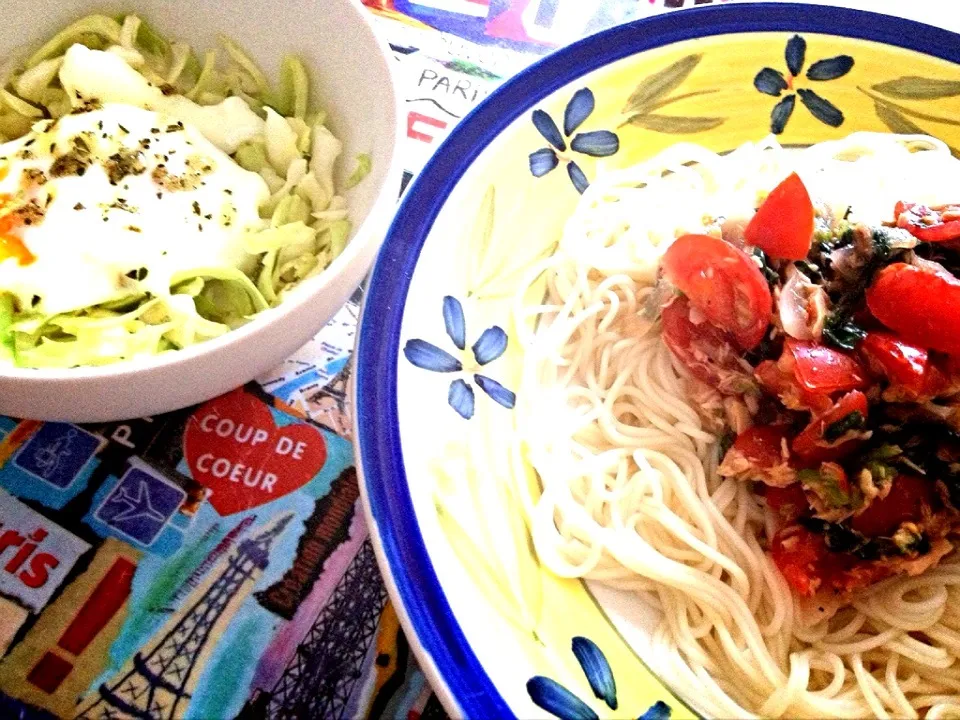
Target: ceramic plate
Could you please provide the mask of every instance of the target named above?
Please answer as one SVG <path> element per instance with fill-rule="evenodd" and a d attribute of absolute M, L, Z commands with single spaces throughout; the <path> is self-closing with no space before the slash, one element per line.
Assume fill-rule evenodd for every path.
<path fill-rule="evenodd" d="M 783 145 L 806 145 L 863 130 L 932 134 L 960 148 L 960 39 L 949 32 L 899 19 L 852 10 L 776 3 L 694 9 L 618 27 L 561 50 L 506 83 L 457 127 L 409 190 L 372 275 L 361 327 L 356 372 L 356 418 L 362 481 L 371 528 L 392 595 L 432 682 L 451 713 L 476 718 L 561 716 L 692 717 L 697 699 L 675 695 L 646 644 L 656 618 L 628 595 L 552 575 L 538 563 L 528 530 L 529 517 L 514 488 L 538 480 L 521 453 L 509 451 L 521 358 L 510 303 L 533 267 L 551 253 L 579 193 L 599 172 L 635 164 L 682 140 L 724 152 L 774 131 Z"/>

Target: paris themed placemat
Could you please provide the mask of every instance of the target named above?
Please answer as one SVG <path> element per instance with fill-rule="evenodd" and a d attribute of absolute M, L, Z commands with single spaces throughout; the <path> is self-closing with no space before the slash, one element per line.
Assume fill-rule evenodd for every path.
<path fill-rule="evenodd" d="M 258 381 L 207 403 L 167 415 L 119 423 L 81 425 L 0 418 L 0 718 L 123 718 L 218 720 L 222 718 L 445 718 L 444 712 L 417 665 L 379 574 L 361 508 L 351 442 L 348 377 L 361 295 L 359 290 L 314 340 Z M 365 0 L 376 26 L 390 42 L 404 107 L 406 186 L 458 120 L 510 76 L 558 46 L 611 25 L 656 12 L 710 3 L 704 0 Z"/>

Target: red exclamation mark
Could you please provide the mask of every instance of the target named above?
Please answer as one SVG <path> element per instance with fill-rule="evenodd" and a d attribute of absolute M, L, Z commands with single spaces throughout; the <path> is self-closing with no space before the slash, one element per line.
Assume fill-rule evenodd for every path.
<path fill-rule="evenodd" d="M 80 655 L 124 604 L 130 593 L 136 565 L 125 558 L 117 558 L 77 613 L 58 641 L 58 646 L 75 656 Z M 29 682 L 47 693 L 53 694 L 73 668 L 73 663 L 48 650 L 33 667 L 27 677 Z"/>

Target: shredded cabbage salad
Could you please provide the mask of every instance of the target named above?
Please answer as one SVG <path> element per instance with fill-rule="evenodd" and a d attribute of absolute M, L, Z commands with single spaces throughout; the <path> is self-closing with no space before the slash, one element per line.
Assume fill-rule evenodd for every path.
<path fill-rule="evenodd" d="M 180 349 L 223 334 L 249 321 L 256 314 L 279 304 L 295 285 L 323 271 L 345 248 L 351 229 L 346 200 L 340 192 L 361 182 L 372 166 L 369 154 L 359 155 L 345 186 L 337 188 L 333 172 L 343 145 L 325 125 L 326 113 L 311 104 L 309 73 L 300 59 L 290 55 L 283 60 L 277 85 L 272 86 L 252 58 L 231 40 L 221 37 L 221 46 L 198 55 L 186 44 L 166 39 L 135 14 L 113 17 L 97 14 L 80 19 L 56 34 L 26 59 L 8 64 L 0 95 L 0 143 L 20 138 L 48 122 L 48 127 L 88 108 L 78 108 L 65 58 L 76 44 L 117 56 L 163 94 L 163 114 L 193 126 L 244 169 L 260 176 L 270 192 L 258 209 L 259 225 L 244 232 L 241 243 L 250 260 L 235 266 L 198 267 L 172 274 L 168 288 L 149 287 L 140 271 L 127 274 L 108 301 L 67 311 L 48 312 L 41 297 L 28 302 L 0 282 L 0 362 L 31 368 L 60 368 L 103 364 Z M 109 101 L 138 105 L 137 92 L 122 93 L 111 78 L 103 78 Z M 76 83 L 96 86 L 96 80 L 87 77 Z M 17 262 L 9 256 L 2 263 Z"/>

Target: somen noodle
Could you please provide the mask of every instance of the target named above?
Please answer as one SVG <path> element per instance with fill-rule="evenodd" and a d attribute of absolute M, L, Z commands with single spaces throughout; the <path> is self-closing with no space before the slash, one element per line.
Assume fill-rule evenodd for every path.
<path fill-rule="evenodd" d="M 630 591 L 660 611 L 651 641 L 655 672 L 698 710 L 715 717 L 960 717 L 960 558 L 953 554 L 920 576 L 890 578 L 857 593 L 852 602 L 838 608 L 811 607 L 795 596 L 765 550 L 775 531 L 775 518 L 746 482 L 717 476 L 718 437 L 703 419 L 703 406 L 717 399 L 690 396 L 687 371 L 677 363 L 660 337 L 656 283 L 659 257 L 679 234 L 713 232 L 727 218 L 750 216 L 760 197 L 795 170 L 815 197 L 827 201 L 837 214 L 876 224 L 888 219 L 894 203 L 905 196 L 929 203 L 949 201 L 943 195 L 960 186 L 960 164 L 942 142 L 929 137 L 860 133 L 803 149 L 781 148 L 772 138 L 720 155 L 693 144 L 678 144 L 642 165 L 598 175 L 567 223 L 556 253 L 531 272 L 514 305 L 525 358 L 517 407 L 520 442 L 541 479 L 542 495 L 530 499 L 534 543 L 541 562 L 558 576 L 583 578 Z"/>

